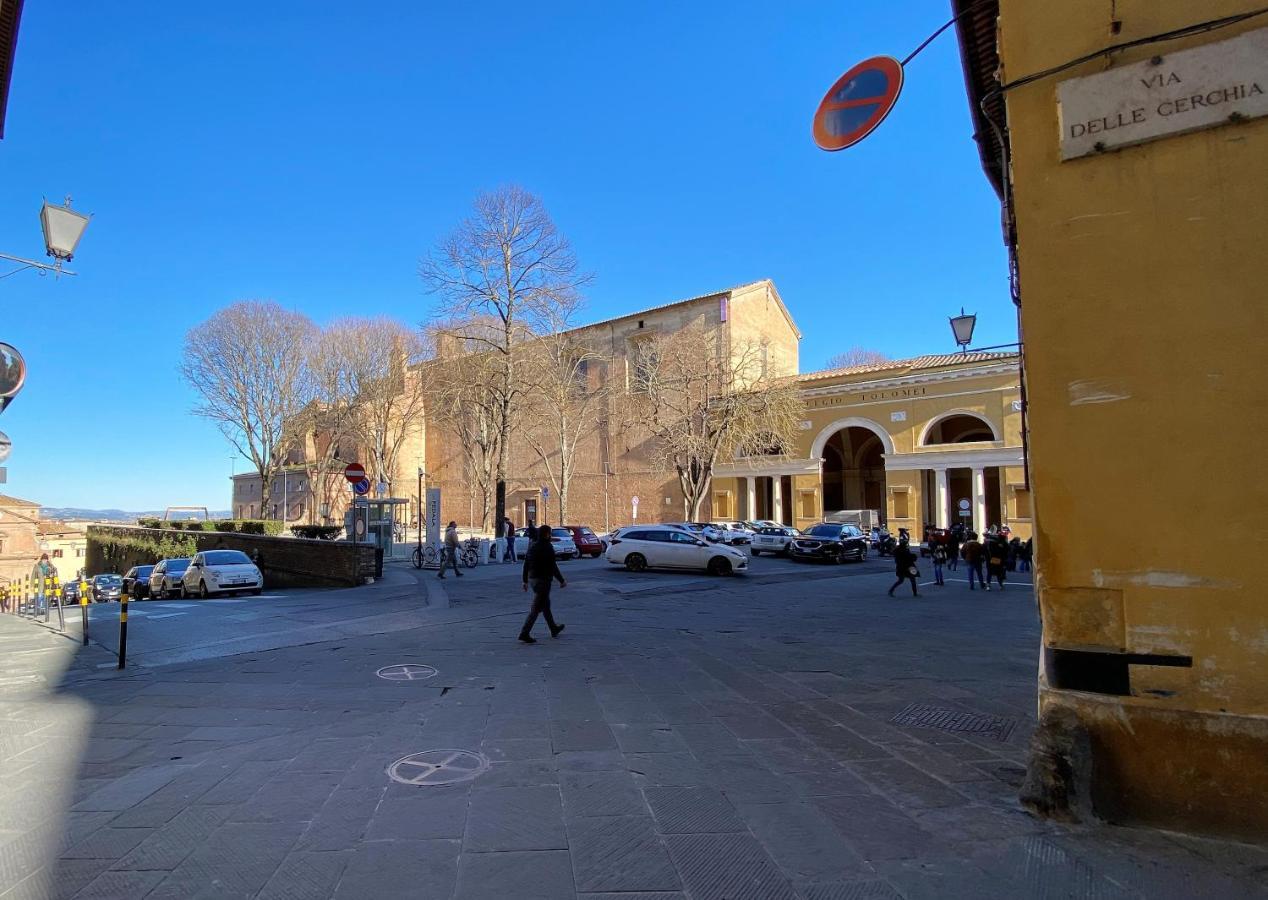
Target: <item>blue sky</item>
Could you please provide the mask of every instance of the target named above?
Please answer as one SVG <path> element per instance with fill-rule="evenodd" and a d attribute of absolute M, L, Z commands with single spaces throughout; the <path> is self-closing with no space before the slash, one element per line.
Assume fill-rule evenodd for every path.
<path fill-rule="evenodd" d="M 213 426 L 189 415 L 192 399 L 176 372 L 187 329 L 238 298 L 271 298 L 323 322 L 343 314 L 384 314 L 419 323 L 432 307 L 417 278 L 417 260 L 465 214 L 476 192 L 513 181 L 539 194 L 595 280 L 588 292 L 589 318 L 604 317 L 765 277 L 773 277 L 803 332 L 802 369 L 818 368 L 833 353 L 857 343 L 898 356 L 953 350 L 946 318 L 963 306 L 979 314 L 978 345 L 1015 340 L 996 200 L 979 168 L 953 31 L 943 35 L 908 67 L 903 95 L 887 121 L 861 145 L 832 155 L 814 147 L 810 119 L 822 94 L 850 65 L 875 53 L 902 57 L 948 17 L 947 2 L 846 4 L 705 1 L 683 4 L 381 2 L 367 6 L 328 2 L 83 4 L 64 1 L 26 4 L 0 158 L 0 251 L 39 257 L 39 201 L 65 196 L 95 216 L 72 266 L 80 276 L 56 280 L 26 272 L 0 281 L 1 338 L 22 350 L 31 369 L 26 388 L 0 420 L 15 445 L 3 491 L 51 505 L 144 508 L 197 504 L 227 509 L 232 453 Z"/>

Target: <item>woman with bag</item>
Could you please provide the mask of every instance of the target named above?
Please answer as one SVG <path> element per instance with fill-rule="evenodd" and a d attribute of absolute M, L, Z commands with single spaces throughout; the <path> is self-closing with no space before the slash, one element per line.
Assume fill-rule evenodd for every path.
<path fill-rule="evenodd" d="M 986 546 L 987 565 L 986 570 L 986 589 L 990 591 L 990 584 L 991 580 L 997 580 L 1001 591 L 1004 589 L 1005 575 L 1008 552 L 1008 544 L 1003 536 L 998 533 L 990 537 Z"/>
<path fill-rule="evenodd" d="M 919 571 L 916 565 L 916 556 L 910 549 L 909 541 L 905 538 L 898 543 L 894 551 L 894 555 L 897 579 L 893 586 L 887 591 L 890 597 L 894 597 L 894 590 L 902 584 L 904 580 L 910 580 L 913 596 L 918 597 L 917 577 L 919 576 Z"/>

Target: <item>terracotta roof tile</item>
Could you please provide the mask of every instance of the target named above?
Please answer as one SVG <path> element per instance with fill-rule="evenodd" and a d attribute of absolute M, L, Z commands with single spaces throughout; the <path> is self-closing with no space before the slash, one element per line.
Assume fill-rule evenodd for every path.
<path fill-rule="evenodd" d="M 965 353 L 933 354 L 879 363 L 824 370 L 802 374 L 798 377 L 799 381 L 823 380 L 836 377 L 888 372 L 911 371 L 918 371 L 944 367 L 1019 359 L 1019 354 L 1015 352 L 971 352 Z"/>

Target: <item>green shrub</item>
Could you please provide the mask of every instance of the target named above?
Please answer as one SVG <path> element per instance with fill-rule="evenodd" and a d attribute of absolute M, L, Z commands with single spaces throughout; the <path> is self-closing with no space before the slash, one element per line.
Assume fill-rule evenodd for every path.
<path fill-rule="evenodd" d="M 299 525 L 290 527 L 290 531 L 297 537 L 311 539 L 332 540 L 343 531 L 343 526 L 323 525 Z"/>
<path fill-rule="evenodd" d="M 211 523 L 214 530 L 218 532 L 236 532 L 238 524 L 236 520 L 228 519 L 226 520 L 217 520 Z"/>
<path fill-rule="evenodd" d="M 142 517 L 137 520 L 137 524 L 141 527 L 150 528 L 162 528 L 162 521 L 157 518 L 149 517 Z"/>

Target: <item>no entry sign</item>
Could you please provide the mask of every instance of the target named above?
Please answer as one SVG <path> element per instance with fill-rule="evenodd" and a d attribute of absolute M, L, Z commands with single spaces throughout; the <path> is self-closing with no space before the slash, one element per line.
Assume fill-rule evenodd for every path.
<path fill-rule="evenodd" d="M 365 479 L 366 475 L 364 467 L 360 464 L 356 463 L 351 463 L 346 466 L 344 474 L 347 480 L 354 484 Z"/>
<path fill-rule="evenodd" d="M 876 56 L 854 66 L 835 82 L 821 101 L 814 116 L 812 130 L 815 142 L 822 149 L 829 151 L 840 151 L 862 140 L 881 123 L 895 104 L 903 85 L 903 69 L 898 60 L 888 56 Z"/>

